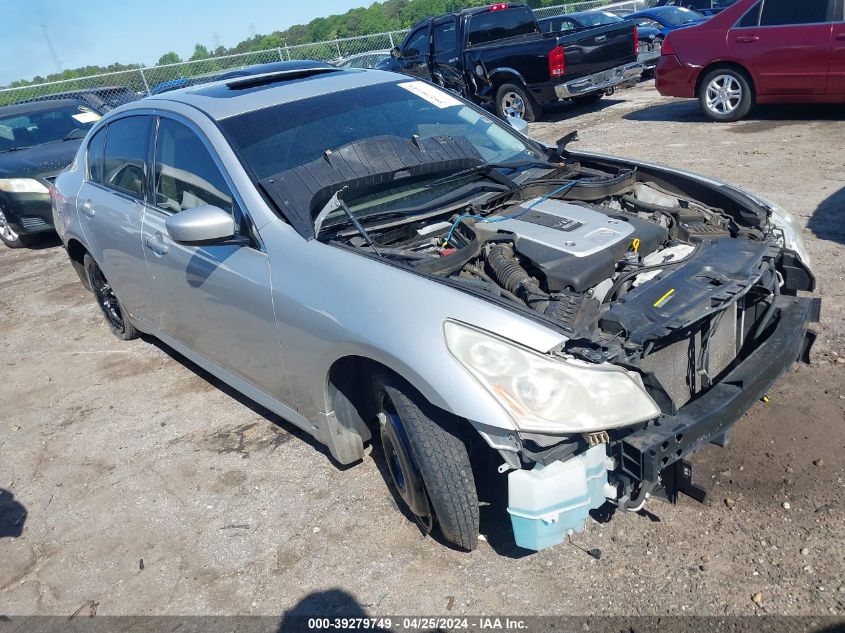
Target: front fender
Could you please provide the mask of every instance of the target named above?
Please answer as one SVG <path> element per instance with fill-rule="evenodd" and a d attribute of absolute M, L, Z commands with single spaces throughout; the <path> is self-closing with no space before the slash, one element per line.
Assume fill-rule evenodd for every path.
<path fill-rule="evenodd" d="M 358 356 L 380 363 L 403 377 L 433 404 L 455 415 L 505 429 L 514 429 L 513 422 L 496 401 L 452 358 L 446 347 L 442 324 L 448 319 L 463 321 L 543 353 L 566 341 L 564 336 L 551 328 L 488 301 L 400 268 L 341 248 L 302 238 L 289 226 L 276 221 L 260 230 L 270 257 L 274 305 L 295 407 L 308 419 L 317 420 L 328 411 L 327 377 L 334 362 L 349 356 Z"/>

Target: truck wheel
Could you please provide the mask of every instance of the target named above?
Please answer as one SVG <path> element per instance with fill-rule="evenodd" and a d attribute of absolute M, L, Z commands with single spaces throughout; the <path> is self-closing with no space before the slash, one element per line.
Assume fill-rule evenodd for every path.
<path fill-rule="evenodd" d="M 431 533 L 436 523 L 446 540 L 467 551 L 475 549 L 478 543 L 479 523 L 479 504 L 468 452 L 457 432 L 457 420 L 429 403 L 409 385 L 397 377 L 384 375 L 375 378 L 380 434 L 392 485 L 410 510 L 423 531 Z"/>
<path fill-rule="evenodd" d="M 8 248 L 20 248 L 26 246 L 26 241 L 23 237 L 13 230 L 9 224 L 4 212 L 0 208 L 0 239 Z"/>
<path fill-rule="evenodd" d="M 754 104 L 754 95 L 751 87 L 743 74 L 733 69 L 724 68 L 714 70 L 706 75 L 700 84 L 698 97 L 701 109 L 707 117 L 714 121 L 721 122 L 733 122 L 744 118 L 750 111 Z"/>
<path fill-rule="evenodd" d="M 509 117 L 522 119 L 528 122 L 538 121 L 542 115 L 542 108 L 522 85 L 507 83 L 500 86 L 496 94 L 496 105 L 497 113 L 504 121 Z"/>
<path fill-rule="evenodd" d="M 90 255 L 86 254 L 83 261 L 90 287 L 93 291 L 101 311 L 109 327 L 114 335 L 121 340 L 130 340 L 138 337 L 139 333 L 129 320 L 128 315 L 97 264 Z"/>

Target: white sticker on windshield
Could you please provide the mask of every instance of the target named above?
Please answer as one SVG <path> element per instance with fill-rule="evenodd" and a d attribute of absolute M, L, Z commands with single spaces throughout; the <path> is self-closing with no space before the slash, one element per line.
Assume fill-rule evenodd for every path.
<path fill-rule="evenodd" d="M 102 117 L 98 113 L 88 111 L 84 111 L 77 114 L 72 115 L 73 118 L 80 123 L 89 123 L 97 121 Z"/>
<path fill-rule="evenodd" d="M 420 97 L 439 108 L 444 108 L 461 105 L 460 101 L 448 93 L 419 80 L 399 84 L 399 86 Z"/>

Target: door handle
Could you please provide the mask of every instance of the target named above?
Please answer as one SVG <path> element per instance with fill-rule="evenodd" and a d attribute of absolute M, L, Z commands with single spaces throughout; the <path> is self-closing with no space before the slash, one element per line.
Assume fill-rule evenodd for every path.
<path fill-rule="evenodd" d="M 738 43 L 753 43 L 759 40 L 759 36 L 753 35 L 748 35 L 744 36 L 737 36 L 735 40 Z"/>
<path fill-rule="evenodd" d="M 163 243 L 161 233 L 156 232 L 153 236 L 147 236 L 144 241 L 146 246 L 157 256 L 160 257 L 168 253 L 169 247 Z"/>
<path fill-rule="evenodd" d="M 456 64 L 459 61 L 457 57 L 456 57 L 448 60 L 448 63 L 452 65 Z"/>
<path fill-rule="evenodd" d="M 838 33 L 835 37 L 836 40 L 845 40 L 845 32 L 841 33 Z"/>
<path fill-rule="evenodd" d="M 82 214 L 89 218 L 93 218 L 95 215 L 95 209 L 93 208 L 92 201 L 89 199 L 83 202 L 79 207 Z"/>

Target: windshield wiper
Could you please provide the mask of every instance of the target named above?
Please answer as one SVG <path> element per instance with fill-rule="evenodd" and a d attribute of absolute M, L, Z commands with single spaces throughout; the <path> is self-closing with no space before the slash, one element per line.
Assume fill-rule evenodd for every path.
<path fill-rule="evenodd" d="M 0 153 L 4 153 L 8 152 L 19 151 L 27 148 L 27 146 L 15 146 L 17 147 L 12 147 L 1 150 L 0 149 Z"/>
<path fill-rule="evenodd" d="M 517 183 L 507 176 L 496 171 L 500 169 L 517 169 L 521 167 L 534 166 L 539 166 L 553 168 L 559 167 L 558 166 L 546 160 L 538 159 L 529 160 L 497 163 L 485 163 L 455 172 L 429 183 L 430 186 L 435 186 L 468 176 L 479 174 L 489 175 L 494 180 L 511 188 L 515 188 L 519 186 Z"/>

